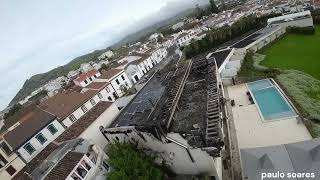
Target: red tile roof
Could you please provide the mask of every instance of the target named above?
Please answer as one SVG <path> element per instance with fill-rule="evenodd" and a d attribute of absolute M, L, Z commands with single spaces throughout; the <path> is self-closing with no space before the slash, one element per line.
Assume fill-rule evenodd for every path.
<path fill-rule="evenodd" d="M 99 72 L 95 69 L 93 69 L 85 73 L 80 75 L 79 77 L 74 80 L 80 82 L 81 82 L 90 77 L 98 73 Z"/>
<path fill-rule="evenodd" d="M 47 180 L 51 180 L 66 179 L 75 167 L 80 161 L 84 155 L 83 153 L 75 152 L 71 152 L 68 152 L 57 164 L 49 173 L 44 179 Z"/>
<path fill-rule="evenodd" d="M 77 138 L 99 117 L 102 113 L 112 105 L 112 103 L 103 101 L 100 101 L 96 106 L 91 109 L 83 116 L 79 119 L 61 134 L 55 141 L 58 142 L 62 142 Z M 96 132 L 99 133 L 101 132 Z"/>
<path fill-rule="evenodd" d="M 40 107 L 44 110 L 49 112 L 55 115 L 60 119 L 57 120 L 62 121 L 66 117 L 72 113 L 82 105 L 97 94 L 100 91 L 96 90 L 89 90 L 82 93 L 77 92 L 73 91 L 65 91 L 58 94 L 48 99 L 40 104 Z"/>

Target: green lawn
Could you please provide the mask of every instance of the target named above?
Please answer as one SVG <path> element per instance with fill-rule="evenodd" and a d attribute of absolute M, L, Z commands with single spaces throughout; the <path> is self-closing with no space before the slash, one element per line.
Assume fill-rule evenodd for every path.
<path fill-rule="evenodd" d="M 277 42 L 261 52 L 266 55 L 266 59 L 261 64 L 269 67 L 273 67 L 283 69 L 294 69 L 306 72 L 307 73 L 320 80 L 320 27 L 319 24 L 316 28 L 316 35 L 303 35 L 289 34 L 287 35 Z"/>

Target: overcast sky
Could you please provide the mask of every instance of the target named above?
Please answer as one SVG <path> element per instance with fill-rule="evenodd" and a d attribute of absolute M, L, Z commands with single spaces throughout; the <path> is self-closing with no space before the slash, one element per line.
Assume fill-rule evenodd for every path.
<path fill-rule="evenodd" d="M 0 0 L 0 72 L 2 76 L 0 87 L 0 110 L 6 106 L 22 86 L 25 80 L 35 74 L 45 72 L 58 66 L 63 65 L 70 61 L 75 57 L 82 55 L 96 49 L 104 48 L 120 39 L 129 33 L 136 31 L 138 27 L 142 27 L 160 19 L 174 14 L 181 10 L 191 7 L 206 0 L 97 0 L 13 0 Z"/>

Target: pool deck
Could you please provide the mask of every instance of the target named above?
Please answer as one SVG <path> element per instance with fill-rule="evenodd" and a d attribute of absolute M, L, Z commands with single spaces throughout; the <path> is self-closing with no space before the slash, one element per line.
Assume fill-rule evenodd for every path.
<path fill-rule="evenodd" d="M 246 93 L 248 90 L 246 84 L 239 84 L 241 85 L 229 86 L 227 87 L 229 98 L 235 100 L 235 105 L 232 109 L 232 114 L 236 131 L 239 147 L 240 149 L 247 148 L 251 148 L 269 146 L 284 144 L 308 140 L 313 139 L 303 123 L 298 123 L 297 118 L 291 118 L 274 121 L 267 122 L 262 120 L 257 105 L 251 104 Z"/>

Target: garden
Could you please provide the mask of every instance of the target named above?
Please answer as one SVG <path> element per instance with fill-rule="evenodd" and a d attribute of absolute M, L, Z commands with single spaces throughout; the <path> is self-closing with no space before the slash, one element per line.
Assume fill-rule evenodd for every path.
<path fill-rule="evenodd" d="M 299 34 L 290 32 L 285 34 L 285 35 L 257 53 L 249 52 L 246 56 L 239 73 L 238 74 L 239 79 L 246 82 L 266 78 L 274 78 L 280 84 L 282 88 L 290 98 L 304 118 L 305 123 L 310 132 L 313 137 L 320 137 L 320 57 L 320 26 L 318 25 L 315 29 L 315 33 L 312 35 Z"/>

